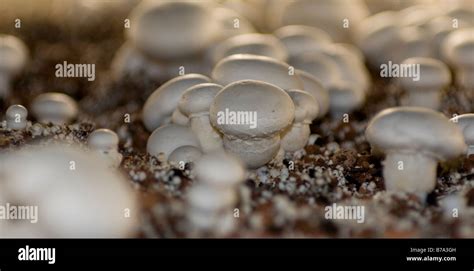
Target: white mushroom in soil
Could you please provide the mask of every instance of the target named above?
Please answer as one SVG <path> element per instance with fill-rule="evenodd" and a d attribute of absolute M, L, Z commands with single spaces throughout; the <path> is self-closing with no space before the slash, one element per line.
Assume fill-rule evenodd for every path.
<path fill-rule="evenodd" d="M 320 80 L 308 73 L 304 71 L 300 70 L 296 70 L 295 73 L 300 78 L 303 83 L 303 90 L 315 98 L 318 103 L 319 113 L 317 118 L 321 118 L 327 114 L 329 110 L 330 104 L 330 98 L 328 90 L 323 86 Z"/>
<path fill-rule="evenodd" d="M 417 194 L 423 198 L 435 188 L 437 176 L 437 162 L 453 159 L 465 152 L 466 147 L 461 129 L 451 122 L 442 114 L 433 110 L 419 107 L 398 107 L 384 110 L 377 114 L 369 123 L 365 133 L 366 137 L 372 148 L 373 152 L 379 152 L 386 153 L 386 157 L 383 163 L 383 173 L 386 189 L 390 191 L 403 191 Z"/>
<path fill-rule="evenodd" d="M 179 111 L 189 118 L 191 129 L 199 140 L 202 151 L 205 153 L 222 149 L 222 139 L 220 133 L 211 125 L 209 117 L 209 109 L 215 97 L 220 90 L 222 90 L 222 86 L 211 83 L 203 83 L 190 88 L 184 92 L 179 102 Z"/>
<path fill-rule="evenodd" d="M 39 122 L 47 124 L 47 123 L 51 123 L 59 125 L 64 124 L 68 124 L 77 117 L 78 111 L 78 106 L 76 101 L 69 96 L 65 94 L 52 92 L 41 94 L 35 97 L 31 105 L 32 112 L 33 114 Z"/>
<path fill-rule="evenodd" d="M 164 157 L 163 158 L 167 160 L 169 156 L 173 151 L 179 147 L 188 145 L 189 146 L 193 146 L 199 148 L 199 141 L 189 127 L 173 124 L 168 124 L 158 128 L 152 133 L 148 139 L 147 144 L 147 152 L 151 155 L 159 157 L 161 153 Z"/>
<path fill-rule="evenodd" d="M 228 56 L 236 54 L 246 54 L 266 56 L 285 62 L 287 61 L 288 55 L 285 47 L 277 38 L 272 35 L 266 34 L 251 33 L 234 36 L 218 44 L 213 51 L 212 57 L 213 63 L 215 63 Z"/>
<path fill-rule="evenodd" d="M 192 227 L 199 231 L 206 231 L 210 233 L 221 235 L 227 234 L 233 230 L 236 222 L 233 218 L 233 208 L 237 202 L 237 197 L 238 187 L 245 179 L 247 174 L 241 161 L 230 155 L 224 152 L 218 152 L 205 155 L 195 163 L 195 167 L 193 171 L 198 179 L 188 192 L 187 201 L 189 206 L 187 214 L 188 219 Z"/>
<path fill-rule="evenodd" d="M 277 29 L 273 34 L 283 43 L 287 50 L 288 56 L 290 60 L 298 55 L 308 52 L 316 51 L 322 44 L 329 44 L 333 42 L 329 34 L 318 28 L 308 26 L 300 25 L 290 25 Z"/>
<path fill-rule="evenodd" d="M 215 66 L 212 72 L 212 77 L 216 83 L 225 86 L 231 83 L 242 80 L 257 80 L 273 84 L 285 90 L 294 89 L 303 89 L 302 81 L 293 72 L 292 67 L 285 63 L 269 57 L 243 54 L 229 56 L 223 59 Z"/>
<path fill-rule="evenodd" d="M 443 42 L 442 49 L 443 54 L 450 64 L 455 70 L 456 81 L 458 85 L 467 89 L 474 90 L 474 27 L 472 28 L 467 28 L 458 30 L 451 33 Z"/>
<path fill-rule="evenodd" d="M 119 142 L 119 138 L 117 134 L 113 131 L 108 129 L 97 129 L 92 132 L 89 136 L 87 142 L 88 146 L 91 150 L 96 151 L 99 155 L 104 157 L 105 160 L 109 162 L 112 167 L 118 167 L 122 160 L 122 155 L 118 152 Z"/>
<path fill-rule="evenodd" d="M 150 131 L 152 131 L 160 126 L 169 122 L 172 115 L 177 107 L 182 94 L 189 88 L 195 85 L 203 83 L 208 83 L 212 80 L 204 75 L 196 74 L 188 74 L 186 75 L 180 76 L 170 80 L 162 85 L 149 96 L 144 105 L 142 115 L 143 122 L 146 128 Z"/>
<path fill-rule="evenodd" d="M 318 116 L 319 110 L 318 104 L 315 98 L 306 92 L 299 90 L 290 90 L 288 93 L 292 99 L 295 106 L 295 117 L 292 125 L 283 134 L 281 141 L 281 146 L 285 152 L 294 152 L 304 148 L 307 144 L 311 133 L 310 129 L 310 125 L 314 119 Z"/>
<path fill-rule="evenodd" d="M 468 147 L 467 152 L 467 156 L 473 155 L 474 153 L 474 113 L 469 113 L 471 114 L 465 114 L 457 116 L 451 119 L 452 122 L 457 124 L 461 129 L 464 135 L 464 140 Z"/>
<path fill-rule="evenodd" d="M 0 184 L 0 190 L 6 192 L 2 201 L 29 206 L 38 206 L 38 223 L 32 223 L 28 220 L 0 220 L 0 236 L 22 238 L 28 237 L 41 238 L 105 238 L 132 237 L 137 232 L 139 224 L 139 205 L 135 194 L 126 177 L 116 170 L 111 169 L 103 159 L 82 149 L 60 144 L 39 146 L 30 146 L 23 149 L 5 153 L 0 155 L 0 174 L 2 178 Z"/>
<path fill-rule="evenodd" d="M 132 11 L 130 18 L 131 22 L 131 27 L 127 29 L 126 34 L 130 41 L 143 53 L 156 59 L 161 59 L 165 60 L 188 57 L 199 53 L 212 44 L 215 38 L 218 28 L 216 22 L 213 18 L 213 5 L 209 5 L 206 1 L 144 1 Z"/>
<path fill-rule="evenodd" d="M 28 60 L 28 49 L 24 43 L 19 39 L 14 36 L 1 34 L 0 35 L 0 98 L 4 98 L 10 95 L 11 89 L 11 85 L 12 81 L 24 68 Z"/>
<path fill-rule="evenodd" d="M 252 80 L 242 80 L 226 86 L 217 94 L 210 108 L 210 117 L 212 125 L 223 134 L 224 148 L 229 152 L 237 156 L 250 168 L 257 168 L 264 165 L 272 160 L 278 152 L 280 148 L 280 136 L 283 131 L 290 126 L 294 118 L 295 108 L 290 96 L 282 89 L 274 85 L 265 82 Z"/>
<path fill-rule="evenodd" d="M 402 77 L 398 78 L 400 85 L 406 92 L 406 96 L 402 102 L 404 105 L 411 106 L 417 106 L 429 108 L 437 111 L 440 108 L 442 95 L 442 90 L 451 83 L 451 74 L 448 67 L 442 62 L 436 59 L 428 58 L 415 57 L 404 60 L 401 64 L 408 67 L 418 67 L 419 72 L 418 76 L 413 77 Z"/>
<path fill-rule="evenodd" d="M 18 130 L 26 128 L 27 124 L 27 121 L 28 111 L 24 106 L 20 105 L 11 105 L 7 110 L 5 115 L 6 115 L 7 128 L 14 130 Z"/>
<path fill-rule="evenodd" d="M 198 147 L 187 145 L 176 148 L 168 157 L 169 162 L 173 163 L 179 166 L 184 166 L 189 163 L 193 163 L 199 159 L 202 155 L 201 151 Z"/>

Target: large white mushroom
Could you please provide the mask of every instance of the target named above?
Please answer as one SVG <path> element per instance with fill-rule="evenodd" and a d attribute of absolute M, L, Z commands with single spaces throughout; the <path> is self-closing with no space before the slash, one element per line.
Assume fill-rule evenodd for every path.
<path fill-rule="evenodd" d="M 432 110 L 419 107 L 399 107 L 384 110 L 377 114 L 369 123 L 365 134 L 374 151 L 386 153 L 386 157 L 383 163 L 383 175 L 385 179 L 385 186 L 387 190 L 394 190 L 415 193 L 423 197 L 428 193 L 433 190 L 436 184 L 438 162 L 455 158 L 465 152 L 466 146 L 461 129 L 440 113 Z"/>
<path fill-rule="evenodd" d="M 280 135 L 292 122 L 294 118 L 295 108 L 290 96 L 282 89 L 274 85 L 264 82 L 252 80 L 243 80 L 228 85 L 221 91 L 216 96 L 210 108 L 210 117 L 212 125 L 218 129 L 224 136 L 224 148 L 238 157 L 250 168 L 257 168 L 267 163 L 273 159 L 278 152 L 280 147 Z"/>
<path fill-rule="evenodd" d="M 137 231 L 139 210 L 135 195 L 124 176 L 117 171 L 111 169 L 103 159 L 89 152 L 73 147 L 60 144 L 58 145 L 32 146 L 23 149 L 0 154 L 0 192 L 0 202 L 6 202 L 17 205 L 37 207 L 37 223 L 32 223 L 28 220 L 0 220 L 0 236 L 22 238 L 32 237 L 41 238 L 105 238 L 130 237 Z"/>

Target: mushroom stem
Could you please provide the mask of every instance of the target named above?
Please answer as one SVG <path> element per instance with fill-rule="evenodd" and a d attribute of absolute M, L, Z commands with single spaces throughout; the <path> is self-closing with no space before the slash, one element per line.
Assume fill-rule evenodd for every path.
<path fill-rule="evenodd" d="M 220 134 L 211 126 L 209 116 L 208 114 L 204 114 L 206 115 L 191 116 L 190 121 L 191 130 L 194 132 L 199 141 L 201 148 L 204 153 L 208 153 L 222 148 L 223 143 Z"/>
<path fill-rule="evenodd" d="M 264 138 L 260 138 L 248 139 L 244 140 L 234 137 L 228 136 L 224 136 L 224 147 L 226 150 L 240 158 L 246 165 L 248 168 L 255 169 L 259 167 L 264 165 L 273 159 L 277 154 L 280 148 L 280 135 Z"/>
<path fill-rule="evenodd" d="M 9 77 L 4 74 L 0 73 L 0 98 L 6 98 L 10 93 L 10 81 Z"/>
<path fill-rule="evenodd" d="M 415 152 L 389 152 L 384 162 L 383 175 L 385 179 L 385 185 L 387 190 L 396 191 L 405 191 L 415 193 L 424 197 L 428 193 L 433 190 L 436 184 L 436 178 L 437 160 L 431 156 Z"/>
<path fill-rule="evenodd" d="M 435 110 L 438 110 L 441 104 L 441 92 L 438 90 L 430 90 L 426 91 L 415 89 L 411 91 L 407 91 L 407 93 L 404 101 L 402 102 L 407 106 L 416 106 L 428 108 Z"/>
<path fill-rule="evenodd" d="M 311 134 L 309 125 L 302 123 L 294 123 L 288 131 L 283 135 L 281 143 L 282 147 L 285 151 L 292 152 L 302 149 L 305 147 L 309 139 L 310 134 Z"/>
<path fill-rule="evenodd" d="M 186 116 L 177 108 L 176 108 L 173 113 L 171 118 L 171 122 L 175 124 L 181 125 L 185 126 L 189 124 L 189 120 L 187 116 Z"/>

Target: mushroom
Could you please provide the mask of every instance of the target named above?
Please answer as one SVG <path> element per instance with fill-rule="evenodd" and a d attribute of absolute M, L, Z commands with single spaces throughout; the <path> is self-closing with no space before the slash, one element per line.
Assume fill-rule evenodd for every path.
<path fill-rule="evenodd" d="M 396 52 L 401 45 L 403 41 L 402 35 L 398 23 L 398 14 L 394 11 L 384 11 L 363 19 L 360 23 L 356 25 L 356 43 L 361 49 L 371 65 L 377 68 L 382 64 L 393 60 L 393 53 Z"/>
<path fill-rule="evenodd" d="M 217 93 L 222 89 L 222 86 L 211 83 L 206 83 L 193 86 L 184 92 L 179 103 L 179 111 L 181 112 L 190 119 L 190 125 L 191 129 L 197 137 L 200 143 L 201 149 L 205 153 L 217 150 L 222 148 L 222 141 L 221 136 L 210 123 L 209 116 L 209 109 L 212 102 Z"/>
<path fill-rule="evenodd" d="M 214 9 L 213 13 L 216 20 L 220 29 L 217 33 L 218 37 L 216 40 L 221 41 L 228 39 L 228 38 L 242 34 L 257 32 L 253 26 L 250 21 L 248 21 L 246 17 L 229 8 L 223 6 L 219 6 Z M 238 26 L 236 23 L 238 19 Z"/>
<path fill-rule="evenodd" d="M 329 110 L 330 104 L 330 98 L 328 90 L 322 85 L 321 81 L 310 74 L 304 71 L 300 70 L 296 70 L 295 73 L 300 78 L 303 83 L 303 87 L 304 91 L 311 95 L 317 101 L 319 110 L 318 118 L 325 116 Z"/>
<path fill-rule="evenodd" d="M 213 16 L 213 5 L 209 5 L 206 1 L 144 1 L 132 11 L 130 18 L 131 22 L 131 26 L 126 32 L 128 39 L 143 53 L 156 59 L 174 59 L 188 57 L 199 53 L 212 44 L 217 34 L 218 28 Z"/>
<path fill-rule="evenodd" d="M 231 83 L 242 80 L 257 80 L 273 84 L 285 90 L 294 89 L 301 89 L 303 88 L 301 80 L 295 75 L 291 73 L 291 67 L 285 63 L 269 57 L 252 55 L 241 54 L 227 57 L 218 62 L 212 72 L 212 78 L 219 84 L 225 86 Z"/>
<path fill-rule="evenodd" d="M 315 52 L 300 54 L 289 63 L 297 69 L 307 72 L 321 81 L 321 82 L 326 89 L 328 89 L 338 81 L 341 80 L 341 76 L 340 71 L 336 62 L 330 57 L 320 51 L 313 51 Z M 300 88 L 294 88 L 297 89 L 302 89 Z"/>
<path fill-rule="evenodd" d="M 287 60 L 288 56 L 285 46 L 276 38 L 272 35 L 253 33 L 243 34 L 231 37 L 217 45 L 213 52 L 212 56 L 213 64 L 228 56 L 236 54 L 246 54 L 266 56 L 285 62 Z"/>
<path fill-rule="evenodd" d="M 34 98 L 31 106 L 33 114 L 41 123 L 51 123 L 59 125 L 63 124 L 67 124 L 76 118 L 78 113 L 78 107 L 76 101 L 67 95 L 65 94 L 52 92 L 41 94 Z"/>
<path fill-rule="evenodd" d="M 469 113 L 471 114 L 465 114 L 458 116 L 455 117 L 451 119 L 452 122 L 457 124 L 461 129 L 463 131 L 465 143 L 466 143 L 468 147 L 467 152 L 467 156 L 474 154 L 474 113 Z"/>
<path fill-rule="evenodd" d="M 330 112 L 333 118 L 341 118 L 344 114 L 348 114 L 360 108 L 364 103 L 366 99 L 366 93 L 360 88 L 351 84 L 350 82 L 338 81 L 329 87 L 330 105 Z"/>
<path fill-rule="evenodd" d="M 188 145 L 200 148 L 199 147 L 199 142 L 196 137 L 188 127 L 174 124 L 168 124 L 163 126 L 156 129 L 150 136 L 147 142 L 147 152 L 151 155 L 159 157 L 160 153 L 164 155 L 164 159 L 168 159 L 169 155 L 176 149 L 179 147 Z"/>
<path fill-rule="evenodd" d="M 323 44 L 328 44 L 332 43 L 332 39 L 327 33 L 320 29 L 314 27 L 299 25 L 290 25 L 277 29 L 273 34 L 283 43 L 287 50 L 290 61 L 295 57 L 299 55 L 307 52 L 311 52 L 316 50 Z"/>
<path fill-rule="evenodd" d="M 179 109 L 179 107 L 173 111 L 171 118 L 171 123 L 177 124 L 180 125 L 187 126 L 189 123 L 189 118 L 182 113 Z"/>
<path fill-rule="evenodd" d="M 102 156 L 109 162 L 112 167 L 118 167 L 122 160 L 122 155 L 118 151 L 119 140 L 118 136 L 114 131 L 107 129 L 97 129 L 92 132 L 89 136 L 87 142 L 89 148 L 95 151 Z"/>
<path fill-rule="evenodd" d="M 243 80 L 228 85 L 221 90 L 215 97 L 210 109 L 210 118 L 212 125 L 222 133 L 224 137 L 224 148 L 241 159 L 249 168 L 257 168 L 269 162 L 277 154 L 280 147 L 280 135 L 286 128 L 290 126 L 294 118 L 295 108 L 290 96 L 282 89 L 274 85 L 265 82 L 252 80 Z"/>
<path fill-rule="evenodd" d="M 27 124 L 27 121 L 28 111 L 24 106 L 20 105 L 12 105 L 7 109 L 6 114 L 7 128 L 14 130 L 18 130 L 26 128 Z"/>
<path fill-rule="evenodd" d="M 238 185 L 244 181 L 246 177 L 246 172 L 242 163 L 234 157 L 224 152 L 217 152 L 204 155 L 195 164 L 194 172 L 198 181 L 190 189 L 187 196 L 188 209 L 187 216 L 191 226 L 200 231 L 206 231 L 213 233 L 227 234 L 234 228 L 235 220 L 231 220 L 230 225 L 223 227 L 222 221 L 233 213 L 232 207 L 237 203 L 237 199 Z"/>
<path fill-rule="evenodd" d="M 10 94 L 11 82 L 24 68 L 28 60 L 28 50 L 25 44 L 19 39 L 14 36 L 1 34 L 0 35 L 0 98 L 5 98 Z"/>
<path fill-rule="evenodd" d="M 442 46 L 442 51 L 444 56 L 455 69 L 456 81 L 459 86 L 469 89 L 474 89 L 474 27 L 461 29 L 452 32 L 445 40 Z"/>
<path fill-rule="evenodd" d="M 438 60 L 430 58 L 415 57 L 413 58 L 409 58 L 403 61 L 401 64 L 412 67 L 419 66 L 419 76 L 415 77 L 402 77 L 398 79 L 402 88 L 406 90 L 407 94 L 405 98 L 405 105 L 426 107 L 435 110 L 439 110 L 441 103 L 441 96 L 443 88 L 449 85 L 451 81 L 451 74 L 447 66 L 442 62 Z"/>
<path fill-rule="evenodd" d="M 399 48 L 393 54 L 393 58 L 395 63 L 400 63 L 408 58 L 415 57 L 431 57 L 435 54 L 432 51 L 432 46 L 430 43 L 430 37 L 427 31 L 419 27 L 411 26 L 413 27 L 406 27 L 400 28 L 400 36 L 402 40 Z"/>
<path fill-rule="evenodd" d="M 288 93 L 292 99 L 295 106 L 295 117 L 292 126 L 283 134 L 281 142 L 281 146 L 285 151 L 292 152 L 302 149 L 305 147 L 309 139 L 311 133 L 310 129 L 310 125 L 314 119 L 318 116 L 319 110 L 318 104 L 314 97 L 306 92 L 298 90 L 290 90 Z"/>
<path fill-rule="evenodd" d="M 173 113 L 177 107 L 182 94 L 189 88 L 195 85 L 203 83 L 207 83 L 211 81 L 208 77 L 198 74 L 189 74 L 180 76 L 170 80 L 162 85 L 149 96 L 144 105 L 142 114 L 143 122 L 148 130 L 152 131 L 158 127 L 168 122 Z"/>
<path fill-rule="evenodd" d="M 194 146 L 187 145 L 176 148 L 169 156 L 169 162 L 176 163 L 174 164 L 185 163 L 183 164 L 193 163 L 199 159 L 202 155 L 202 153 L 200 149 Z"/>
<path fill-rule="evenodd" d="M 383 163 L 383 173 L 386 190 L 399 190 L 418 194 L 423 197 L 436 186 L 436 171 L 438 162 L 448 160 L 456 157 L 464 152 L 466 148 L 461 130 L 442 114 L 430 109 L 418 107 L 398 107 L 386 109 L 378 113 L 370 122 L 365 133 L 367 139 L 371 145 L 374 152 L 386 152 L 386 157 Z"/>
<path fill-rule="evenodd" d="M 95 155 L 76 147 L 60 144 L 51 144 L 47 145 L 29 146 L 22 149 L 9 152 L 0 155 L 0 191 L 5 191 L 4 196 L 0 201 L 29 206 L 38 206 L 38 219 L 36 223 L 32 223 L 28 220 L 0 220 L 0 236 L 22 238 L 26 237 L 45 238 L 105 238 L 132 237 L 138 228 L 139 221 L 138 216 L 139 209 L 136 195 L 129 185 L 127 179 L 118 171 L 109 168 L 107 162 Z"/>

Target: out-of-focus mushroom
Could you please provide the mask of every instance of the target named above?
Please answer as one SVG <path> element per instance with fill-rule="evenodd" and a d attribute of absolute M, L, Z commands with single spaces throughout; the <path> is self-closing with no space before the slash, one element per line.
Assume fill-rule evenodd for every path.
<path fill-rule="evenodd" d="M 76 101 L 66 94 L 54 92 L 50 92 L 41 94 L 34 98 L 31 106 L 33 115 L 42 123 L 51 123 L 59 125 L 64 124 L 68 124 L 77 117 L 78 111 L 78 106 Z"/>
<path fill-rule="evenodd" d="M 147 143 L 147 152 L 151 155 L 158 156 L 163 153 L 164 159 L 168 159 L 169 155 L 176 149 L 179 147 L 188 145 L 189 146 L 199 147 L 199 141 L 193 133 L 189 127 L 173 124 L 168 124 L 156 129 L 150 136 Z"/>
<path fill-rule="evenodd" d="M 11 82 L 24 68 L 28 60 L 28 49 L 24 43 L 19 39 L 14 36 L 0 34 L 0 98 L 4 98 L 10 95 L 11 87 Z"/>
<path fill-rule="evenodd" d="M 28 111 L 24 106 L 20 105 L 12 105 L 7 109 L 6 114 L 7 128 L 15 130 L 24 129 L 27 125 L 27 121 Z"/>

